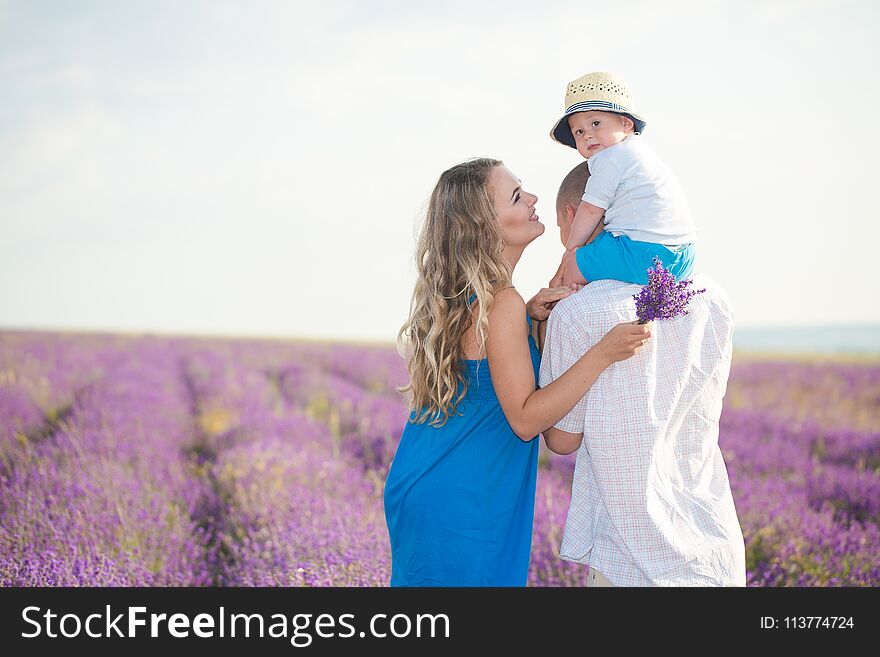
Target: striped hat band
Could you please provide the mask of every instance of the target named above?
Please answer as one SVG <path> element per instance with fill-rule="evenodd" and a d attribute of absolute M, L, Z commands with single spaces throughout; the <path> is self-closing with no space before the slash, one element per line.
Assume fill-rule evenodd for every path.
<path fill-rule="evenodd" d="M 569 83 L 566 88 L 565 103 L 566 110 L 563 115 L 554 125 L 550 133 L 552 139 L 569 147 L 576 148 L 575 140 L 571 133 L 568 118 L 571 114 L 589 111 L 602 111 L 625 115 L 633 121 L 635 131 L 640 133 L 644 131 L 646 121 L 636 109 L 632 94 L 625 82 L 612 73 L 599 71 L 588 74 Z"/>

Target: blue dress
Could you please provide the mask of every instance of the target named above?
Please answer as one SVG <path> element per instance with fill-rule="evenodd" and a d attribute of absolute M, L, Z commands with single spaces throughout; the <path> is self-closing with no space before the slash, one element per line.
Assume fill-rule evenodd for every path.
<path fill-rule="evenodd" d="M 385 484 L 384 504 L 392 551 L 391 586 L 526 586 L 529 567 L 534 511 L 539 443 L 536 436 L 526 443 L 516 436 L 504 415 L 491 382 L 488 360 L 462 360 L 470 384 L 456 411 L 461 415 L 451 416 L 442 428 L 408 422 L 403 432 Z M 529 331 L 529 348 L 537 386 L 541 355 Z"/>

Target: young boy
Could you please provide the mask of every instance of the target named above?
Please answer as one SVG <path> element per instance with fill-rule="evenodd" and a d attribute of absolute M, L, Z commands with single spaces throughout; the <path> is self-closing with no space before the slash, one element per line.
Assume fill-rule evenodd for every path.
<path fill-rule="evenodd" d="M 635 110 L 631 94 L 625 83 L 610 73 L 596 71 L 568 84 L 564 114 L 550 132 L 554 140 L 576 149 L 588 162 L 590 175 L 566 245 L 564 285 L 603 279 L 614 279 L 637 284 L 647 284 L 647 273 L 656 255 L 677 279 L 688 278 L 692 272 L 695 253 L 696 230 L 683 192 L 673 173 L 640 136 L 646 122 Z M 604 229 L 590 243 L 586 242 L 604 215 Z"/>

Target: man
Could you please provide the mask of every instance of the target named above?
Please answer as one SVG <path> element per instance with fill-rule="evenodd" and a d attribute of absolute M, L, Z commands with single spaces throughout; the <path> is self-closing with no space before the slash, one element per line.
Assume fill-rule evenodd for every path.
<path fill-rule="evenodd" d="M 695 274 L 693 289 L 707 289 L 690 300 L 686 317 L 653 322 L 653 336 L 638 355 L 607 368 L 575 408 L 544 435 L 549 448 L 562 455 L 577 451 L 571 498 L 560 554 L 563 559 L 589 565 L 591 586 L 745 586 L 745 554 L 743 538 L 732 497 L 725 464 L 717 442 L 719 420 L 731 362 L 733 320 L 729 301 L 723 290 L 705 275 Z M 602 279 L 559 301 L 548 318 L 540 374 L 541 387 L 556 379 L 618 322 L 636 320 L 634 298 L 640 286 Z M 589 173 L 584 162 L 571 171 L 561 185 L 557 203 L 558 223 L 564 244 Z"/>

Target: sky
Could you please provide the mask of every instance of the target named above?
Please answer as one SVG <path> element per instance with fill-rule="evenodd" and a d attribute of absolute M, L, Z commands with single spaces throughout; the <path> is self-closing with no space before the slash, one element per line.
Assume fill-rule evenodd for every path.
<path fill-rule="evenodd" d="M 538 198 L 537 211 L 547 231 L 526 249 L 513 280 L 525 300 L 547 284 L 561 257 L 554 203 L 559 181 L 581 158 L 547 136 L 563 111 L 566 83 L 592 71 L 609 70 L 626 80 L 647 123 L 644 138 L 670 166 L 683 186 L 699 231 L 698 267 L 728 290 L 738 328 L 880 323 L 880 287 L 873 275 L 880 232 L 876 195 L 880 140 L 872 120 L 880 103 L 879 3 L 866 1 L 473 2 L 176 2 L 0 1 L 0 329 L 55 329 L 392 341 L 406 319 L 415 278 L 414 245 L 427 199 L 442 170 L 474 156 L 500 158 Z"/>

